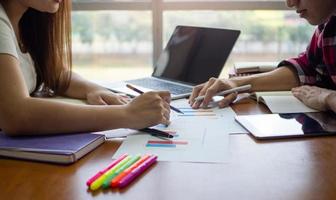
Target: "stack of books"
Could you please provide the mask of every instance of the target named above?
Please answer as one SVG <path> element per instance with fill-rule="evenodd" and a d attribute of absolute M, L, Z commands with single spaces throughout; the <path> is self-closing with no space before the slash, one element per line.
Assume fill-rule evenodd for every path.
<path fill-rule="evenodd" d="M 236 62 L 229 72 L 229 77 L 246 76 L 254 74 L 266 72 L 274 70 L 277 67 L 278 63 L 279 62 Z"/>

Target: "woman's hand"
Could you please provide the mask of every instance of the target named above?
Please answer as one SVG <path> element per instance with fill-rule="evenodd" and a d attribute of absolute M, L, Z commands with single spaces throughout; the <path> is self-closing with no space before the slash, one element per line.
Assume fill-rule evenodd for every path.
<path fill-rule="evenodd" d="M 294 88 L 292 90 L 293 95 L 296 97 L 306 105 L 314 109 L 322 111 L 329 109 L 327 107 L 326 99 L 330 94 L 335 92 L 335 91 L 314 86 L 302 86 Z"/>
<path fill-rule="evenodd" d="M 228 79 L 224 79 L 210 78 L 208 82 L 195 86 L 189 99 L 189 104 L 195 109 L 199 108 L 200 106 L 205 107 L 209 106 L 208 105 L 211 101 L 213 96 L 217 93 L 221 91 L 229 89 L 238 86 L 233 81 Z M 218 106 L 221 108 L 228 106 L 231 103 L 237 98 L 237 93 L 232 93 L 224 97 L 219 103 L 218 101 Z M 201 96 L 205 95 L 205 97 L 203 101 L 195 101 L 195 97 Z"/>
<path fill-rule="evenodd" d="M 92 105 L 120 105 L 127 104 L 129 101 L 130 103 L 130 98 L 128 96 L 121 94 L 114 93 L 108 90 L 102 89 L 104 90 L 95 90 L 87 93 L 87 102 Z"/>
<path fill-rule="evenodd" d="M 129 128 L 139 129 L 156 125 L 160 123 L 166 125 L 170 124 L 170 108 L 169 104 L 171 100 L 170 93 L 165 91 L 159 92 L 151 92 L 145 93 L 135 98 L 129 103 L 126 105 L 126 109 L 127 117 L 129 120 Z"/>

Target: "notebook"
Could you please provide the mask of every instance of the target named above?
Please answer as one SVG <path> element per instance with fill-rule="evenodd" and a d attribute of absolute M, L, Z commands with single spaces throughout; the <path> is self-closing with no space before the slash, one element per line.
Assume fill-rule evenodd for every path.
<path fill-rule="evenodd" d="M 228 57 L 241 31 L 235 30 L 185 26 L 177 26 L 155 65 L 151 77 L 148 77 L 109 84 L 110 83 L 99 83 L 102 85 L 114 91 L 128 94 L 132 96 L 139 95 L 126 87 L 126 83 L 129 83 L 133 85 L 144 92 L 154 90 L 166 90 L 170 91 L 172 95 L 172 99 L 177 99 L 189 96 L 192 91 L 193 86 L 205 82 L 210 78 L 219 76 Z"/>
<path fill-rule="evenodd" d="M 85 155 L 104 142 L 106 136 L 99 134 L 84 133 L 76 134 L 59 135 L 47 136 L 29 136 L 11 137 L 7 136 L 2 132 L 0 130 L 0 156 L 30 160 L 40 161 L 64 164 L 68 164 L 72 163 L 76 161 Z"/>
<path fill-rule="evenodd" d="M 319 112 L 307 106 L 295 97 L 293 95 L 291 91 L 273 91 L 271 92 L 256 92 L 251 95 L 252 98 L 257 100 L 259 102 L 263 103 L 269 108 L 272 113 L 296 113 L 315 112 Z"/>
<path fill-rule="evenodd" d="M 238 62 L 234 63 L 234 69 L 235 73 L 239 74 L 246 73 L 259 73 L 271 71 L 275 69 L 277 67 L 278 63 L 279 62 Z"/>

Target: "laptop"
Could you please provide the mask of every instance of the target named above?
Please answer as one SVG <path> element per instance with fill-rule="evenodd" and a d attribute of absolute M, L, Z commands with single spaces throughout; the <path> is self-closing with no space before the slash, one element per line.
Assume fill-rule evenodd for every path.
<path fill-rule="evenodd" d="M 172 99 L 176 99 L 188 97 L 191 94 L 193 86 L 208 81 L 209 78 L 219 76 L 227 59 L 229 56 L 234 45 L 238 38 L 240 31 L 236 30 L 213 28 L 182 26 L 177 26 L 155 65 L 151 77 L 129 80 L 121 82 L 117 82 L 110 84 L 104 84 L 102 85 L 113 91 L 120 92 L 133 96 L 137 96 L 138 94 L 126 87 L 126 83 L 131 84 L 144 92 L 151 91 L 170 91 L 171 93 Z"/>

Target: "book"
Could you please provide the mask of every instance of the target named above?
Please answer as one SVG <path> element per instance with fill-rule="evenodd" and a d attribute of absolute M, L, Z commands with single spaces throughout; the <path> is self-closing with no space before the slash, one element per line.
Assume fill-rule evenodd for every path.
<path fill-rule="evenodd" d="M 101 134 L 82 133 L 74 134 L 69 134 L 45 136 L 25 136 L 11 137 L 6 135 L 0 131 L 0 156 L 22 159 L 40 161 L 56 163 L 63 164 L 68 164 L 72 163 L 76 161 L 94 149 L 105 141 L 105 136 Z"/>
<path fill-rule="evenodd" d="M 256 92 L 251 94 L 251 97 L 259 102 L 263 103 L 269 108 L 272 113 L 301 113 L 314 112 L 318 112 L 318 111 L 307 106 L 299 100 L 294 96 L 293 95 L 291 91 L 271 91 L 269 92 Z"/>
<path fill-rule="evenodd" d="M 242 73 L 236 73 L 234 67 L 233 67 L 229 69 L 228 73 L 228 77 L 231 78 L 236 77 L 249 76 L 251 75 L 261 73 L 259 72 Z"/>
<path fill-rule="evenodd" d="M 278 63 L 279 62 L 237 62 L 235 63 L 234 64 L 234 70 L 236 74 L 256 73 L 259 73 L 271 71 L 275 69 L 277 67 Z"/>

